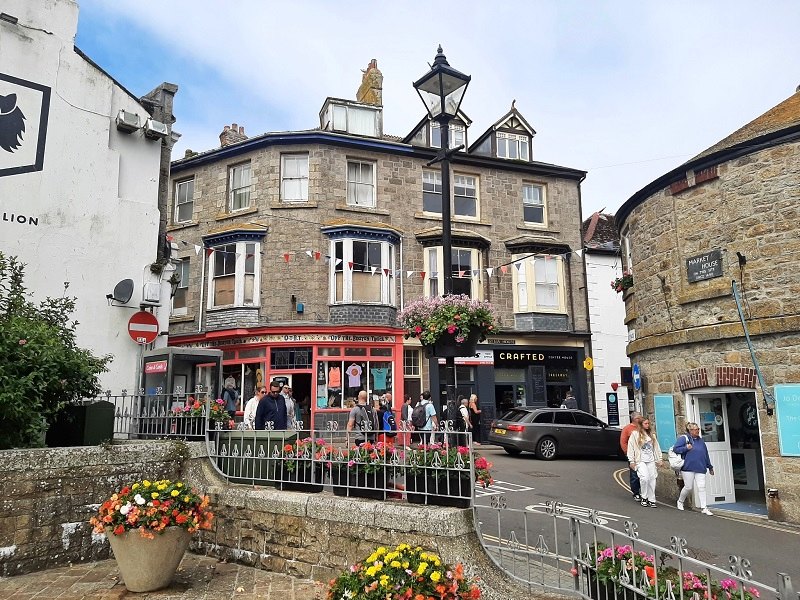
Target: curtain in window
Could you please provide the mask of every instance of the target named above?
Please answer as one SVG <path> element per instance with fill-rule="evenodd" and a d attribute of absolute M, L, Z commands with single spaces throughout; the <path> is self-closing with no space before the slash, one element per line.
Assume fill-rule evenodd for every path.
<path fill-rule="evenodd" d="M 557 259 L 553 259 L 535 258 L 535 265 L 536 289 L 536 302 L 539 307 L 557 308 L 559 306 L 558 295 L 558 268 L 559 264 Z"/>
<path fill-rule="evenodd" d="M 375 113 L 370 110 L 360 109 L 352 107 L 348 107 L 348 132 L 358 135 L 376 136 Z"/>

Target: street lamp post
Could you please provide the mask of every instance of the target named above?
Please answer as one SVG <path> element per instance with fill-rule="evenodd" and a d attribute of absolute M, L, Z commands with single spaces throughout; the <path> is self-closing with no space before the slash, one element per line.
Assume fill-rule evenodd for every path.
<path fill-rule="evenodd" d="M 449 149 L 449 123 L 457 114 L 465 92 L 471 77 L 452 68 L 447 61 L 440 45 L 430 71 L 413 84 L 432 119 L 439 123 L 441 144 L 441 150 L 429 164 L 441 162 L 442 216 L 443 289 L 443 295 L 447 296 L 453 293 L 452 243 L 450 161 L 451 155 L 463 146 Z M 456 405 L 455 388 L 455 362 L 453 356 L 447 356 L 445 367 L 447 418 L 451 423 L 455 421 L 459 409 Z"/>

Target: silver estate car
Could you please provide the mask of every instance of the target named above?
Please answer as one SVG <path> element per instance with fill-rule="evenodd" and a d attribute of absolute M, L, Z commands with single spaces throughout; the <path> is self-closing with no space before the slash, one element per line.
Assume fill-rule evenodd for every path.
<path fill-rule="evenodd" d="M 551 460 L 562 455 L 623 456 L 619 443 L 622 428 L 610 426 L 588 413 L 574 409 L 517 407 L 507 412 L 500 419 L 493 421 L 489 432 L 488 441 L 502 447 L 508 454 L 517 455 L 524 451 L 535 453 L 538 459 Z"/>

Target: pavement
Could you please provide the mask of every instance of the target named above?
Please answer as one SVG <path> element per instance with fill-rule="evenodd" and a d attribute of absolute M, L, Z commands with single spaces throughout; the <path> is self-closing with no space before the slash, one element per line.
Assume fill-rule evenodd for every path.
<path fill-rule="evenodd" d="M 0 578 L 0 597 L 4 600 L 48 600 L 52 599 L 77 600 L 117 600 L 125 598 L 132 600 L 171 600 L 187 599 L 198 600 L 324 600 L 327 585 L 310 580 L 303 580 L 246 566 L 222 562 L 212 558 L 187 553 L 182 560 L 172 584 L 167 588 L 156 592 L 140 593 L 128 592 L 122 581 L 115 560 L 109 560 L 79 564 L 11 577 Z"/>

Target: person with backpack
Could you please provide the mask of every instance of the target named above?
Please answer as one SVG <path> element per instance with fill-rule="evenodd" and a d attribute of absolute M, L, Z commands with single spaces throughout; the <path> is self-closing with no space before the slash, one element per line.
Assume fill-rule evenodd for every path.
<path fill-rule="evenodd" d="M 392 410 L 391 401 L 391 393 L 387 392 L 384 397 L 380 400 L 378 413 L 381 426 L 381 432 L 377 437 L 378 441 L 382 442 L 388 446 L 393 446 L 397 435 L 397 425 L 395 417 Z"/>
<path fill-rule="evenodd" d="M 420 401 L 412 411 L 411 418 L 415 431 L 412 437 L 412 441 L 420 444 L 433 443 L 433 436 L 438 428 L 438 419 L 436 415 L 436 411 L 431 400 L 431 392 L 427 390 L 422 393 Z"/>
<path fill-rule="evenodd" d="M 225 381 L 222 397 L 225 403 L 225 409 L 229 414 L 231 418 L 234 418 L 238 409 L 239 393 L 235 388 L 236 382 L 233 377 L 228 377 Z"/>
<path fill-rule="evenodd" d="M 363 390 L 358 392 L 357 403 L 350 411 L 346 428 L 349 433 L 355 431 L 355 443 L 359 444 L 367 441 L 374 442 L 379 426 L 377 415 L 367 401 L 367 392 Z"/>

